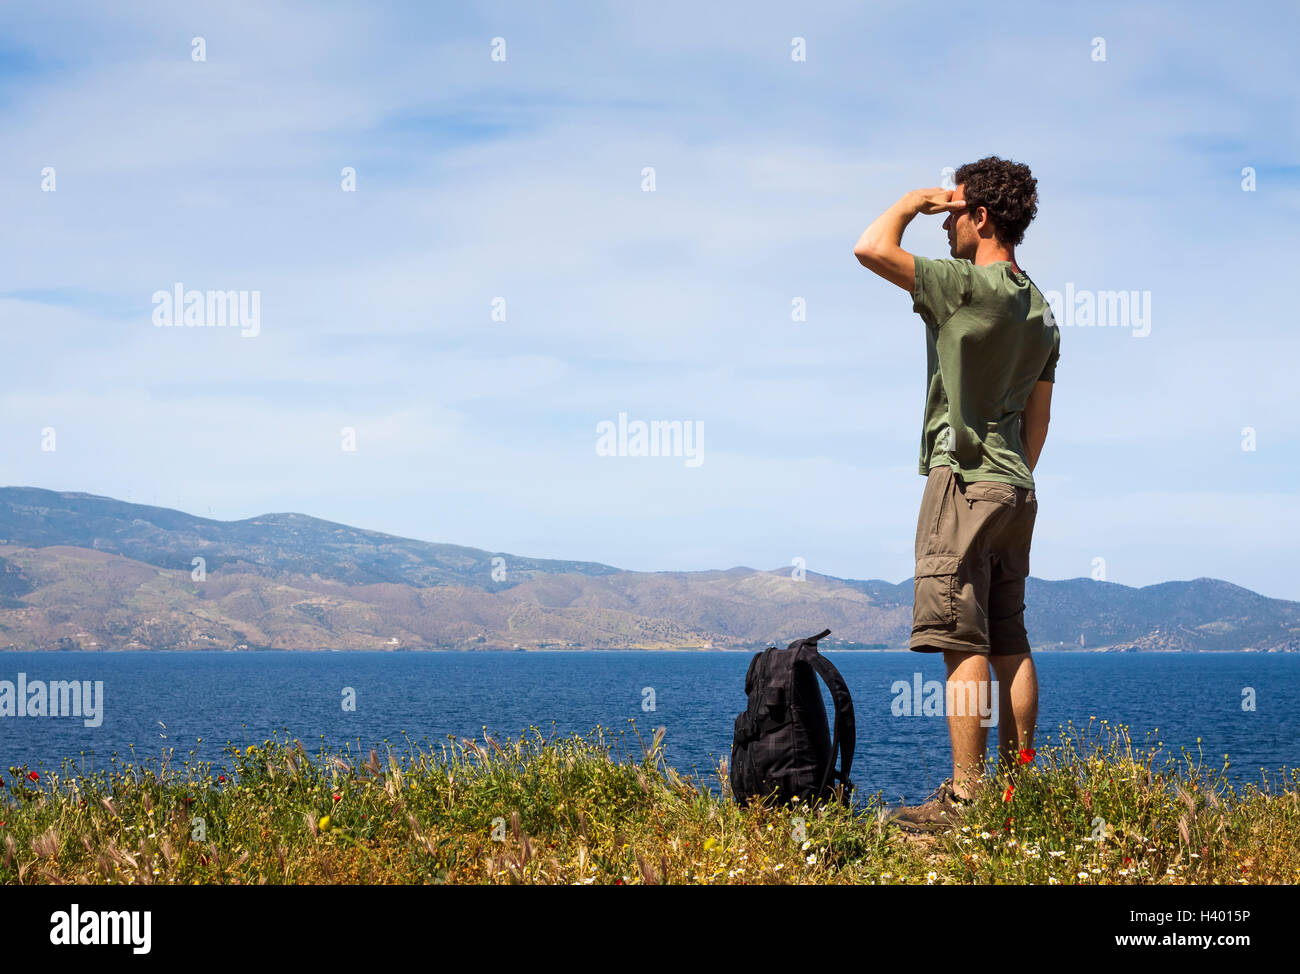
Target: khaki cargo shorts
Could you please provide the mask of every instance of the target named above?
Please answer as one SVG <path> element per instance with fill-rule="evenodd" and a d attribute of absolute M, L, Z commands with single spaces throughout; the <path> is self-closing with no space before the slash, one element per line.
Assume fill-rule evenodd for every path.
<path fill-rule="evenodd" d="M 1024 623 L 1025 580 L 1028 576 L 1030 544 L 1038 506 L 1034 489 L 989 480 L 965 483 L 949 464 L 939 464 L 929 470 L 917 524 L 913 624 L 909 648 L 920 652 L 960 651 L 996 655 L 1011 655 L 1031 652 Z"/>

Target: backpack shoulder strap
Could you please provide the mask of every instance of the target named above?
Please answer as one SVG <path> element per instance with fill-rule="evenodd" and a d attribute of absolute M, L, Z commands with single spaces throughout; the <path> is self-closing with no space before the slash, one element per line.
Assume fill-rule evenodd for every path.
<path fill-rule="evenodd" d="M 839 779 L 847 791 L 853 787 L 850 777 L 855 748 L 856 724 L 851 697 L 845 681 L 835 666 L 818 652 L 815 643 L 802 649 L 802 653 L 831 691 L 836 717 L 830 758 L 821 785 L 821 792 L 835 778 Z M 838 749 L 839 769 L 835 768 Z"/>

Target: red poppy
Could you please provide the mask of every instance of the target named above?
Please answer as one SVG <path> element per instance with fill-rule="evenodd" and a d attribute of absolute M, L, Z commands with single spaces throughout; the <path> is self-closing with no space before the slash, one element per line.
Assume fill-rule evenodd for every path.
<path fill-rule="evenodd" d="M 341 800 L 341 796 L 338 794 L 333 794 L 332 798 L 334 802 L 338 802 Z"/>
<path fill-rule="evenodd" d="M 28 778 L 33 781 L 39 781 L 39 775 L 36 771 L 32 771 L 28 773 Z"/>
<path fill-rule="evenodd" d="M 1124 863 L 1127 867 L 1132 862 L 1131 858 L 1127 857 L 1124 858 Z"/>
<path fill-rule="evenodd" d="M 225 776 L 219 776 L 218 781 L 220 783 L 225 783 L 226 780 Z"/>
<path fill-rule="evenodd" d="M 1034 760 L 1036 753 L 1035 749 L 1031 748 L 1022 748 L 1019 752 L 1019 764 L 1028 764 Z"/>
<path fill-rule="evenodd" d="M 1003 802 L 1010 802 L 1015 789 L 1013 784 L 1008 786 L 1003 796 Z"/>

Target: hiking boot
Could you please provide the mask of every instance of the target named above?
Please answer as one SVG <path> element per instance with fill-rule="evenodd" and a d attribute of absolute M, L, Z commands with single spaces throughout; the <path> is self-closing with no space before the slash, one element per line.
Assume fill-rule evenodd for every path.
<path fill-rule="evenodd" d="M 897 811 L 890 820 L 909 831 L 933 833 L 945 831 L 959 824 L 974 802 L 969 799 L 961 799 L 954 792 L 952 779 L 944 781 L 927 801 L 917 806 L 905 806 Z"/>

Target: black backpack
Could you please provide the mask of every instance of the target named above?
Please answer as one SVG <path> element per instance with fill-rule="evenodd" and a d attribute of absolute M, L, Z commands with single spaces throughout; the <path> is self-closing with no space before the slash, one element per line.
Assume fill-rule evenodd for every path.
<path fill-rule="evenodd" d="M 785 651 L 772 647 L 754 656 L 746 674 L 747 709 L 736 717 L 729 778 L 734 799 L 742 803 L 776 793 L 778 803 L 785 804 L 796 796 L 809 803 L 833 796 L 836 778 L 843 784 L 842 799 L 848 804 L 853 785 L 849 778 L 855 743 L 855 720 L 851 696 L 838 670 L 818 652 L 817 643 L 831 632 L 827 630 L 818 635 L 793 642 Z M 830 737 L 818 675 L 825 681 L 832 695 L 835 708 L 834 740 Z M 841 768 L 835 769 L 837 748 L 841 757 Z"/>

